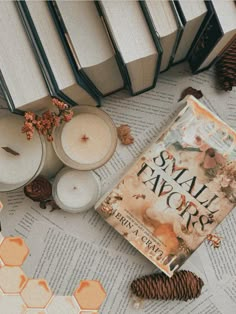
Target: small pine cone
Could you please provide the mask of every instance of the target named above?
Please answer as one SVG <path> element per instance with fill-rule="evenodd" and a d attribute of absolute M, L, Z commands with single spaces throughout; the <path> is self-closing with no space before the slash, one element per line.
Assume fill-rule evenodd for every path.
<path fill-rule="evenodd" d="M 148 275 L 140 278 L 133 281 L 131 285 L 131 289 L 134 295 L 141 298 L 148 299 L 171 300 L 181 300 L 185 301 L 199 297 L 201 293 L 201 290 L 204 284 L 201 278 L 197 277 L 193 272 L 183 270 L 182 271 L 176 272 L 171 278 L 167 277 L 164 273 Z"/>
<path fill-rule="evenodd" d="M 235 85 L 236 87 L 236 38 L 232 43 L 227 49 L 224 53 L 221 58 L 216 64 L 216 66 L 217 76 L 222 87 L 225 91 L 230 91 Z"/>
<path fill-rule="evenodd" d="M 24 190 L 25 195 L 31 199 L 32 200 L 37 202 L 41 202 L 46 200 L 50 198 L 52 194 L 52 186 L 50 182 L 45 178 L 43 176 L 39 176 L 23 188 L 25 189 Z"/>

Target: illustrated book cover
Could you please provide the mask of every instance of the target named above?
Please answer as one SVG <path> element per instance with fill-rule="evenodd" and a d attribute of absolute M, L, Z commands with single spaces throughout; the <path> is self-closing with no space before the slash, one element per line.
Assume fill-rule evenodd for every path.
<path fill-rule="evenodd" d="M 161 134 L 137 160 L 126 173 L 118 184 L 97 203 L 96 209 L 101 216 L 137 249 L 169 277 L 174 273 L 197 248 L 223 219 L 236 206 L 236 132 L 192 96 L 188 96 L 180 103 L 181 109 L 173 122 L 169 125 L 167 130 Z"/>

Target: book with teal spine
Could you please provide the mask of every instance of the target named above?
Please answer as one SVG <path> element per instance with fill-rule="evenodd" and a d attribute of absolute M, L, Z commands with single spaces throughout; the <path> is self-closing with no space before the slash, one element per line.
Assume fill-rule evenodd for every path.
<path fill-rule="evenodd" d="M 117 91 L 124 87 L 124 82 L 118 66 L 116 60 L 115 52 L 98 13 L 94 1 L 70 2 L 50 1 L 48 4 L 53 14 L 57 28 L 62 40 L 67 47 L 71 57 L 74 61 L 72 65 L 78 74 L 95 93 L 102 97 L 104 97 Z M 74 66 L 76 63 L 76 69 Z"/>
<path fill-rule="evenodd" d="M 162 54 L 162 59 L 161 63 L 160 72 L 163 72 L 168 70 L 172 64 L 174 59 L 175 53 L 182 35 L 183 31 L 183 25 L 174 5 L 173 1 L 153 1 L 148 0 L 144 1 L 139 1 L 153 37 L 157 37 L 157 39 L 160 43 L 163 51 Z"/>
<path fill-rule="evenodd" d="M 221 56 L 227 48 L 236 37 L 236 8 L 235 1 L 231 0 L 227 1 L 213 0 L 211 1 L 206 1 L 206 5 L 208 9 L 208 18 L 202 25 L 196 37 L 196 39 L 189 52 L 188 57 L 188 61 L 191 69 L 194 74 L 199 73 L 209 68 L 219 60 Z"/>
<path fill-rule="evenodd" d="M 88 87 L 79 77 L 76 78 L 66 57 L 65 51 L 58 34 L 46 2 L 18 1 L 16 4 L 25 27 L 25 30 L 29 38 L 40 66 L 51 95 L 60 99 L 72 105 L 82 104 L 99 105 L 100 101 L 99 97 L 91 90 Z"/>
<path fill-rule="evenodd" d="M 133 96 L 149 90 L 156 86 L 157 81 L 160 70 L 162 55 L 162 50 L 159 39 L 154 33 L 149 30 L 148 24 L 142 11 L 140 4 L 136 1 L 123 1 L 117 2 L 95 1 L 97 8 L 115 50 L 116 54 L 117 62 L 127 87 Z M 122 14 L 122 12 L 126 12 L 126 14 Z"/>

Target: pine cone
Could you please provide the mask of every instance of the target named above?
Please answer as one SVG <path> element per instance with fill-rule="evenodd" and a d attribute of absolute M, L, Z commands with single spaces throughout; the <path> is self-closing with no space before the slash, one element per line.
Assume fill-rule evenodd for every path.
<path fill-rule="evenodd" d="M 25 186 L 24 191 L 25 195 L 34 201 L 40 201 L 38 202 L 44 201 L 51 197 L 52 193 L 52 188 L 51 184 L 47 179 L 42 176 L 38 176 L 37 178 L 27 185 Z"/>
<path fill-rule="evenodd" d="M 193 272 L 183 270 L 178 272 L 177 272 L 169 279 L 164 273 L 148 275 L 135 280 L 132 282 L 131 287 L 132 292 L 137 296 L 146 299 L 172 300 L 181 300 L 185 301 L 199 297 L 201 293 L 201 290 L 204 284 L 201 278 L 197 277 Z"/>
<path fill-rule="evenodd" d="M 236 86 L 236 38 L 232 43 L 227 49 L 224 53 L 221 58 L 216 64 L 216 66 L 217 76 L 222 87 L 225 91 L 231 91 L 234 86 Z"/>

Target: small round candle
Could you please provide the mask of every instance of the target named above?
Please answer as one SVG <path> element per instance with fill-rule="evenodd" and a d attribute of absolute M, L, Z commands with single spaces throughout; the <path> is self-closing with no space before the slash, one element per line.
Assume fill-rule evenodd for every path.
<path fill-rule="evenodd" d="M 36 131 L 33 138 L 31 141 L 27 141 L 25 134 L 20 133 L 24 122 L 23 117 L 12 114 L 8 110 L 4 110 L 4 114 L 1 110 L 0 123 L 0 191 L 7 191 L 19 188 L 30 181 L 37 173 L 39 173 L 43 166 L 46 154 L 45 143 Z"/>
<path fill-rule="evenodd" d="M 95 169 L 101 166 L 110 159 L 115 150 L 117 142 L 117 134 L 115 125 L 109 116 L 101 110 L 93 107 L 84 106 L 73 107 L 74 117 L 70 122 L 63 125 L 59 129 L 56 129 L 54 137 L 55 138 L 54 147 L 56 152 L 63 163 L 72 168 L 80 170 L 88 170 Z"/>
<path fill-rule="evenodd" d="M 95 173 L 91 171 L 81 171 L 65 167 L 58 173 L 53 184 L 53 197 L 56 203 L 60 208 L 64 210 L 72 213 L 76 213 L 84 211 L 89 209 L 93 207 L 97 200 L 100 194 L 100 183 Z"/>

